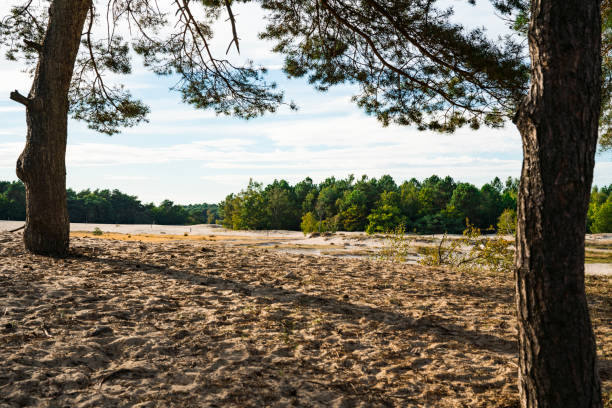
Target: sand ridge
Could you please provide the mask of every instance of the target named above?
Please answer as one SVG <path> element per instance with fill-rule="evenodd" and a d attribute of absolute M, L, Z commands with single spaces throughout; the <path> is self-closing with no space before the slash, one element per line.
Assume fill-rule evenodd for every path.
<path fill-rule="evenodd" d="M 184 241 L 143 243 L 89 238 L 72 238 L 72 255 L 64 260 L 25 254 L 18 234 L 0 233 L 0 407 L 28 406 L 115 407 L 214 407 L 517 407 L 515 331 L 512 276 L 489 274 L 485 276 L 446 270 L 357 259 L 340 259 L 284 254 L 265 249 L 236 246 L 224 241 Z M 589 299 L 601 359 L 600 370 L 605 390 L 611 391 L 612 334 L 610 281 L 603 277 L 588 277 Z"/>

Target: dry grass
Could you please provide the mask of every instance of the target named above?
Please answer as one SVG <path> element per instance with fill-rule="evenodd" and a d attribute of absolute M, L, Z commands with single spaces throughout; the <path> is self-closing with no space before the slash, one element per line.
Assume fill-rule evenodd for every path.
<path fill-rule="evenodd" d="M 158 243 L 176 241 L 229 241 L 243 243 L 249 243 L 261 241 L 262 237 L 242 235 L 178 235 L 168 234 L 128 234 L 109 232 L 105 232 L 101 235 L 95 235 L 91 232 L 83 231 L 71 231 L 70 236 L 76 238 L 89 238 L 131 242 L 154 243 Z M 273 236 L 268 239 L 274 239 Z"/>
<path fill-rule="evenodd" d="M 226 240 L 201 241 L 188 237 L 163 237 L 166 241 L 135 242 L 84 237 L 72 237 L 73 255 L 66 259 L 50 259 L 25 253 L 16 234 L 0 234 L 0 299 L 5 300 L 0 311 L 0 406 L 191 407 L 211 406 L 228 407 L 296 406 L 319 407 L 518 407 L 516 380 L 516 334 L 512 276 L 493 273 L 472 273 L 383 262 L 284 254 L 260 248 L 246 248 Z M 586 277 L 587 289 L 601 366 L 600 371 L 606 395 L 612 391 L 612 295 L 609 277 Z"/>
<path fill-rule="evenodd" d="M 585 263 L 612 263 L 612 251 L 593 251 L 587 249 L 585 252 Z"/>

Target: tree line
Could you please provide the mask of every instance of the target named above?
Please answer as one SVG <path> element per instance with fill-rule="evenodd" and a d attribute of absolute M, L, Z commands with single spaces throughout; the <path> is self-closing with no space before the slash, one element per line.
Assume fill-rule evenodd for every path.
<path fill-rule="evenodd" d="M 364 176 L 357 180 L 351 175 L 344 179 L 329 178 L 318 184 L 308 177 L 292 186 L 286 180 L 276 180 L 267 186 L 251 180 L 246 188 L 236 194 L 230 194 L 219 204 L 203 204 L 180 205 L 166 199 L 157 206 L 152 203 L 142 203 L 138 198 L 115 189 L 86 189 L 78 192 L 67 188 L 68 209 L 71 222 L 86 223 L 183 225 L 220 223 L 231 229 L 276 229 L 301 230 L 305 232 L 346 231 L 386 232 L 402 225 L 407 232 L 424 233 L 460 233 L 466 228 L 466 219 L 482 230 L 513 233 L 516 227 L 516 206 L 518 179 L 509 177 L 503 183 L 498 177 L 478 188 L 474 184 L 455 181 L 452 177 L 441 178 L 434 175 L 422 181 L 413 178 L 398 185 L 391 176 L 385 175 L 378 179 Z M 612 184 L 601 188 L 593 186 L 587 219 L 587 231 L 593 233 L 612 232 Z M 21 181 L 0 181 L 0 220 L 25 220 L 25 187 Z"/>
<path fill-rule="evenodd" d="M 497 230 L 504 233 L 514 233 L 516 226 L 516 212 L 518 188 L 518 179 L 510 177 L 503 183 L 498 177 L 478 188 L 471 183 L 459 182 L 448 176 L 444 178 L 434 175 L 422 181 L 413 178 L 398 185 L 391 176 L 385 175 L 378 179 L 364 176 L 357 180 L 351 175 L 344 179 L 329 178 L 316 185 L 310 177 L 291 186 L 286 180 L 276 180 L 267 186 L 251 180 L 246 188 L 236 194 L 230 194 L 219 205 L 223 226 L 233 229 L 278 229 L 301 230 L 305 232 L 343 230 L 347 231 L 386 232 L 403 224 L 406 231 L 418 233 L 460 233 L 466 228 L 466 220 L 482 230 Z M 588 220 L 589 232 L 612 232 L 612 185 L 600 189 L 594 186 Z"/>
<path fill-rule="evenodd" d="M 118 190 L 99 189 L 93 190 L 87 189 L 77 192 L 69 188 L 67 191 L 68 209 L 70 221 L 80 223 L 139 224 L 186 225 L 209 223 L 215 223 L 219 218 L 217 205 L 204 203 L 200 204 L 182 205 L 175 204 L 169 200 L 164 200 L 158 207 L 152 203 L 143 203 L 135 196 L 125 194 Z M 26 210 L 24 184 L 20 181 L 12 182 L 0 181 L 0 219 L 11 220 L 25 220 Z"/>

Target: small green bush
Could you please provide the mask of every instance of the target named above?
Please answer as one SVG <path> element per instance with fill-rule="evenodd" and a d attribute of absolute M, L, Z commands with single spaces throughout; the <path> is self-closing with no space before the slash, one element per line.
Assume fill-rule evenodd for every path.
<path fill-rule="evenodd" d="M 319 230 L 319 224 L 317 220 L 312 212 L 307 212 L 302 218 L 302 220 L 300 226 L 302 231 L 305 235 Z"/>
<path fill-rule="evenodd" d="M 423 265 L 434 266 L 447 265 L 451 267 L 463 270 L 489 270 L 499 272 L 511 272 L 514 267 L 514 252 L 511 241 L 506 241 L 500 236 L 489 237 L 482 235 L 480 230 L 468 222 L 462 238 L 456 239 L 449 239 L 445 233 L 437 247 L 421 248 L 418 252 L 423 256 L 418 262 Z"/>
<path fill-rule="evenodd" d="M 387 232 L 384 236 L 383 245 L 377 254 L 376 259 L 386 261 L 390 261 L 400 263 L 406 262 L 412 251 L 410 249 L 411 241 L 405 234 L 405 228 L 403 224 L 401 224 L 394 229 Z"/>
<path fill-rule="evenodd" d="M 499 217 L 497 225 L 498 232 L 502 234 L 516 234 L 517 217 L 515 209 L 505 209 Z"/>
<path fill-rule="evenodd" d="M 103 235 L 103 232 L 99 227 L 95 227 L 95 228 L 92 233 L 94 235 L 98 236 Z"/>

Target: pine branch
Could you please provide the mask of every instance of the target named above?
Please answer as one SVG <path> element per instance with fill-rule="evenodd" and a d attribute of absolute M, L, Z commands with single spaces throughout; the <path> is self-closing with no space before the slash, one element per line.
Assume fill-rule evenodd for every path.
<path fill-rule="evenodd" d="M 236 48 L 239 54 L 240 54 L 239 41 L 237 34 L 235 19 L 234 15 L 231 8 L 230 1 L 231 0 L 225 0 L 225 4 L 229 15 L 229 19 L 231 23 L 232 29 L 233 38 L 229 45 L 227 49 L 226 54 L 228 53 L 232 43 L 236 43 Z"/>

